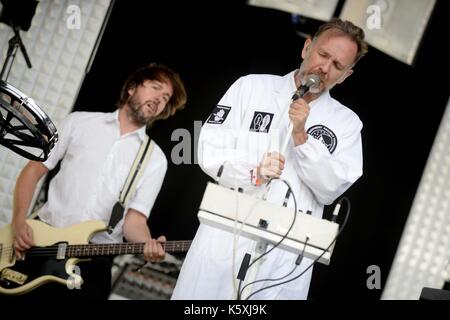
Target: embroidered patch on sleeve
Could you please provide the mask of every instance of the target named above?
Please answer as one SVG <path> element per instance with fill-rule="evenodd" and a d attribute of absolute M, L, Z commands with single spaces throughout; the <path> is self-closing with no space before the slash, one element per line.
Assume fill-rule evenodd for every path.
<path fill-rule="evenodd" d="M 231 109 L 231 107 L 225 106 L 217 105 L 211 114 L 207 121 L 207 123 L 216 124 L 221 124 L 224 122 L 228 115 Z"/>
<path fill-rule="evenodd" d="M 251 131 L 258 132 L 268 133 L 271 125 L 274 114 L 256 111 L 251 122 L 249 130 Z"/>
<path fill-rule="evenodd" d="M 307 131 L 307 133 L 316 139 L 322 142 L 328 149 L 331 155 L 333 153 L 336 148 L 337 144 L 338 143 L 337 138 L 334 132 L 325 126 L 321 125 L 317 125 L 310 127 Z"/>

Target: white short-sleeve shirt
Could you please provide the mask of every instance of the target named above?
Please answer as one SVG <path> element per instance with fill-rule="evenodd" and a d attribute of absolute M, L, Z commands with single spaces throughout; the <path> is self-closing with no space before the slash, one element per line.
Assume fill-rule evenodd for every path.
<path fill-rule="evenodd" d="M 108 224 L 112 209 L 118 198 L 145 135 L 145 127 L 121 136 L 117 111 L 111 113 L 75 112 L 69 115 L 58 130 L 60 138 L 44 165 L 51 171 L 62 158 L 60 170 L 50 183 L 47 203 L 39 211 L 38 215 L 44 221 L 55 227 L 65 227 L 89 220 L 101 220 Z M 140 212 L 148 217 L 162 185 L 167 168 L 167 159 L 159 146 L 155 145 L 150 159 L 137 185 L 136 191 L 125 211 L 125 215 L 128 208 L 132 208 Z M 110 235 L 105 232 L 98 233 L 91 240 L 96 243 L 122 242 L 122 234 L 123 218 Z"/>

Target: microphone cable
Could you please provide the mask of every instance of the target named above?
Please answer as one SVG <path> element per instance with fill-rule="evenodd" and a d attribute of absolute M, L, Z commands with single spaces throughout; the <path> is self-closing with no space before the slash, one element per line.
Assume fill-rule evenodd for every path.
<path fill-rule="evenodd" d="M 271 178 L 267 184 L 267 188 L 269 186 L 272 180 L 279 180 L 286 184 L 288 188 L 287 196 L 289 193 L 293 195 L 294 207 L 294 214 L 292 222 L 288 230 L 287 231 L 279 241 L 270 249 L 264 253 L 262 254 L 251 262 L 246 269 L 245 272 L 251 267 L 260 259 L 268 254 L 281 244 L 286 238 L 289 234 L 295 224 L 297 212 L 297 201 L 290 185 L 286 180 L 279 178 Z M 241 294 L 245 287 L 241 290 L 242 282 L 244 280 L 239 280 L 238 291 L 237 300 L 241 300 Z M 250 283 L 245 286 L 247 286 L 255 282 L 250 282 Z"/>
<path fill-rule="evenodd" d="M 292 274 L 297 268 L 301 263 L 303 259 L 304 254 L 307 244 L 309 240 L 309 237 L 307 237 L 301 254 L 299 254 L 294 267 L 290 272 L 283 276 L 275 279 L 271 279 L 271 278 L 256 280 L 247 284 L 241 289 L 241 293 L 244 291 L 247 286 L 257 283 L 261 282 L 270 281 L 280 281 L 286 278 Z M 247 300 L 253 294 L 251 294 L 250 296 L 245 299 Z"/>
<path fill-rule="evenodd" d="M 341 227 L 333 240 L 330 244 L 312 263 L 304 270 L 298 275 L 293 278 L 276 284 L 264 287 L 250 294 L 246 299 L 247 300 L 252 296 L 264 290 L 278 286 L 295 280 L 299 278 L 317 262 L 329 249 L 336 241 L 338 237 L 342 232 L 347 224 L 351 209 L 351 204 L 348 198 L 346 197 L 342 197 L 340 202 L 342 202 L 342 200 L 345 200 L 347 205 L 345 217 L 345 219 Z M 266 280 L 264 281 L 269 281 L 272 279 L 264 279 Z M 292 271 L 287 275 L 289 275 L 294 271 Z M 259 282 L 264 280 L 256 280 Z M 293 269 L 295 270 L 297 266 Z"/>

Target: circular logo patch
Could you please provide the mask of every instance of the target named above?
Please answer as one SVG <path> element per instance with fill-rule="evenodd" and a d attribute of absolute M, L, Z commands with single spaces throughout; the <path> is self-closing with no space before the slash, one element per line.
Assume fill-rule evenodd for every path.
<path fill-rule="evenodd" d="M 333 153 L 336 148 L 337 144 L 337 138 L 333 131 L 332 131 L 328 128 L 322 125 L 317 125 L 310 127 L 307 131 L 307 133 L 316 139 L 322 142 L 328 149 L 331 154 Z"/>

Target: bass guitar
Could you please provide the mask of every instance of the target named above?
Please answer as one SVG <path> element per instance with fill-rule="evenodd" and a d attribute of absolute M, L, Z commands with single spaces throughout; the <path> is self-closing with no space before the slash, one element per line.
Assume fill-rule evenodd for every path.
<path fill-rule="evenodd" d="M 33 230 L 35 246 L 25 251 L 21 259 L 16 259 L 13 243 L 13 232 L 10 224 L 0 230 L 0 294 L 13 295 L 24 294 L 48 282 L 57 282 L 72 288 L 81 286 L 82 277 L 76 272 L 78 267 L 76 265 L 79 261 L 96 256 L 104 256 L 128 254 L 143 254 L 145 243 L 89 244 L 89 240 L 95 233 L 107 230 L 104 222 L 92 220 L 64 228 L 54 228 L 39 220 L 26 220 Z M 165 251 L 170 253 L 187 251 L 192 241 L 169 241 L 163 244 Z"/>

